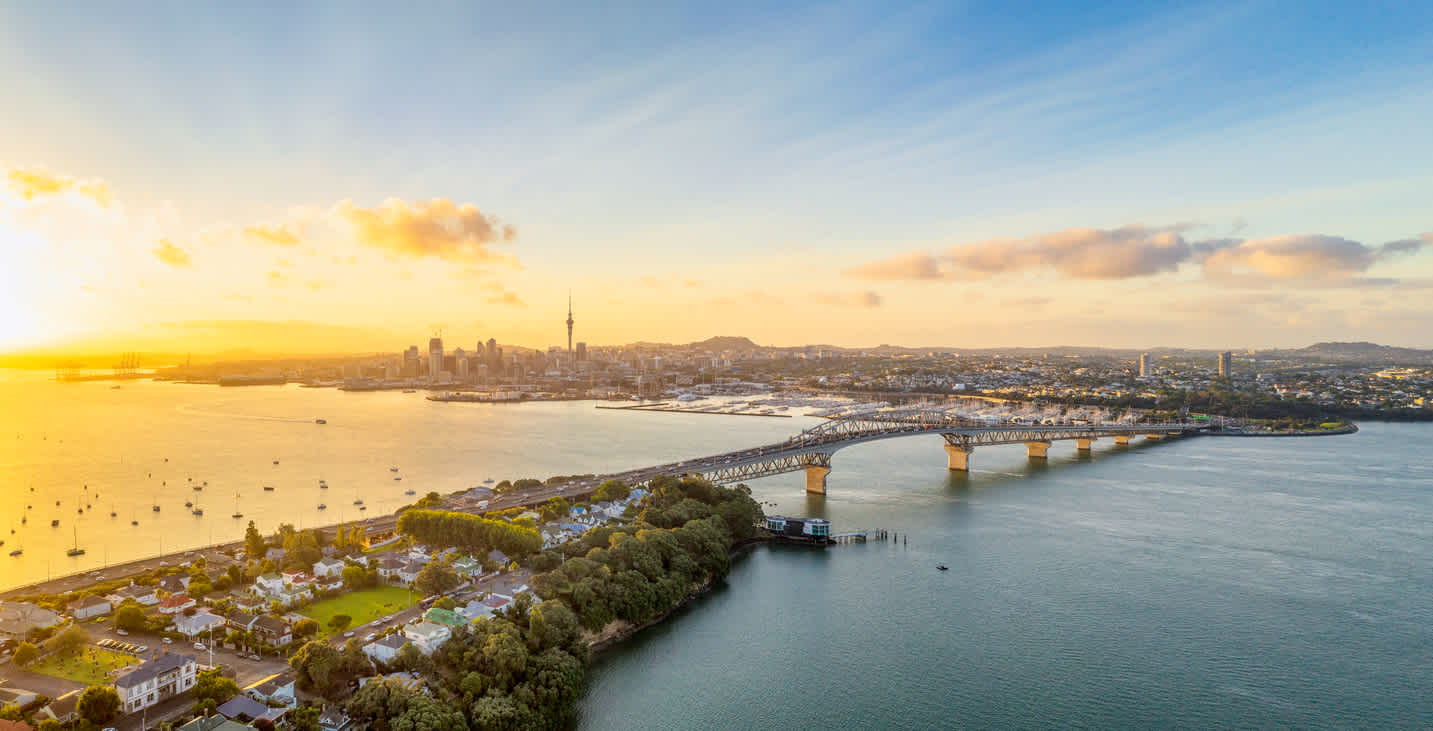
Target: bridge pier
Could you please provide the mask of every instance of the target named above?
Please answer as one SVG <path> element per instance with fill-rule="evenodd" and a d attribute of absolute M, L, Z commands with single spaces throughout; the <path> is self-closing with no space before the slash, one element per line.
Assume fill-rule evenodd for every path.
<path fill-rule="evenodd" d="M 1117 446 L 1127 446 L 1134 435 L 1126 434 L 1114 435 L 1114 441 Z"/>
<path fill-rule="evenodd" d="M 1165 435 L 1161 433 L 1152 433 L 1144 435 L 1147 440 L 1158 441 L 1164 439 Z"/>
<path fill-rule="evenodd" d="M 1090 452 L 1092 449 L 1092 444 L 1098 438 L 1094 437 L 1087 438 L 1077 438 L 1076 441 L 1077 451 L 1084 452 Z"/>
<path fill-rule="evenodd" d="M 828 467 L 812 465 L 803 468 L 806 479 L 806 492 L 810 494 L 818 494 L 822 495 L 826 494 L 826 478 L 832 470 Z"/>
<path fill-rule="evenodd" d="M 1030 441 L 1025 443 L 1027 447 L 1027 457 L 1031 459 L 1047 459 L 1047 449 L 1051 446 L 1051 441 Z"/>
<path fill-rule="evenodd" d="M 948 454 L 948 469 L 958 471 L 969 471 L 968 460 L 974 449 L 961 446 L 948 444 L 944 446 Z"/>

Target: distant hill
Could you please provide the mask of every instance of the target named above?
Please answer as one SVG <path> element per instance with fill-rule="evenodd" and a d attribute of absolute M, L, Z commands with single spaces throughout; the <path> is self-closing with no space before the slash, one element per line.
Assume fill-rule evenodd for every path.
<path fill-rule="evenodd" d="M 689 347 L 700 349 L 716 351 L 746 351 L 757 350 L 759 346 L 746 337 L 730 336 L 717 336 L 698 342 L 691 343 Z"/>
<path fill-rule="evenodd" d="M 1428 350 L 1388 346 L 1367 342 L 1321 342 L 1301 349 L 1290 351 L 1291 355 L 1336 361 L 1352 361 L 1402 363 L 1424 363 L 1433 362 L 1433 350 Z"/>

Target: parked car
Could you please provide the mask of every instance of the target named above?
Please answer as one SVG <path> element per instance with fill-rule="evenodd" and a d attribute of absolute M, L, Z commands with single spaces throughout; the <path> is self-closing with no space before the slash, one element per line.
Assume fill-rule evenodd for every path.
<path fill-rule="evenodd" d="M 368 633 L 364 638 L 364 642 L 370 642 L 374 641 L 377 637 L 377 633 Z"/>
<path fill-rule="evenodd" d="M 148 649 L 147 645 L 141 645 L 134 649 L 136 654 L 141 654 L 146 653 Z"/>
<path fill-rule="evenodd" d="M 168 637 L 163 637 L 161 640 L 162 644 L 163 644 L 167 645 L 172 644 L 172 639 Z"/>
<path fill-rule="evenodd" d="M 344 633 L 344 638 L 351 638 L 355 636 L 355 632 L 353 631 L 349 631 Z"/>
<path fill-rule="evenodd" d="M 204 651 L 208 649 L 204 644 L 199 642 L 195 642 L 192 647 L 197 651 Z"/>
<path fill-rule="evenodd" d="M 129 632 L 123 629 L 117 629 L 115 633 L 121 636 L 128 636 Z"/>

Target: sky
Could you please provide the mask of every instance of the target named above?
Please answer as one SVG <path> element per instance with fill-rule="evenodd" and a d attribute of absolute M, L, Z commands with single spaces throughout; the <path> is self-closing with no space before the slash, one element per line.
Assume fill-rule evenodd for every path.
<path fill-rule="evenodd" d="M 420 3 L 0 3 L 0 353 L 30 349 L 395 351 L 438 332 L 457 345 L 484 339 L 537 348 L 564 343 L 568 292 L 574 300 L 577 339 L 598 345 L 742 335 L 768 345 L 1295 347 L 1330 339 L 1433 348 L 1433 3 L 1400 2 L 1094 3 Z"/>

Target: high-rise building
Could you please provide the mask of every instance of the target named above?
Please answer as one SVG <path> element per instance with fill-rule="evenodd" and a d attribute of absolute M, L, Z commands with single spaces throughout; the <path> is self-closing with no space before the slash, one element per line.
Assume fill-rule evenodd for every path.
<path fill-rule="evenodd" d="M 1219 354 L 1218 359 L 1218 373 L 1219 377 L 1226 378 L 1232 376 L 1232 352 L 1227 351 Z"/>
<path fill-rule="evenodd" d="M 490 338 L 487 342 L 485 354 L 486 361 L 492 370 L 497 371 L 500 367 L 500 360 L 501 356 L 495 339 Z"/>
<path fill-rule="evenodd" d="M 576 361 L 587 361 L 587 346 L 585 342 L 578 342 L 576 345 Z"/>
<path fill-rule="evenodd" d="M 454 364 L 453 372 L 456 378 L 461 382 L 467 382 L 469 373 L 469 364 L 467 356 L 461 347 L 455 349 L 453 354 Z"/>
<path fill-rule="evenodd" d="M 420 374 L 420 357 L 417 345 L 411 345 L 404 351 L 402 359 L 402 375 L 406 378 L 417 378 Z"/>
<path fill-rule="evenodd" d="M 567 341 L 569 362 L 571 360 L 573 352 L 573 343 L 572 339 L 574 322 L 572 310 L 572 302 L 571 293 L 569 293 L 569 310 L 566 322 L 567 332 Z"/>
<path fill-rule="evenodd" d="M 1149 359 L 1149 353 L 1141 353 L 1139 357 L 1139 375 L 1141 378 L 1150 376 Z"/>
<path fill-rule="evenodd" d="M 436 383 L 439 381 L 441 372 L 443 368 L 443 344 L 441 338 L 435 337 L 430 339 L 429 346 L 429 382 Z"/>

